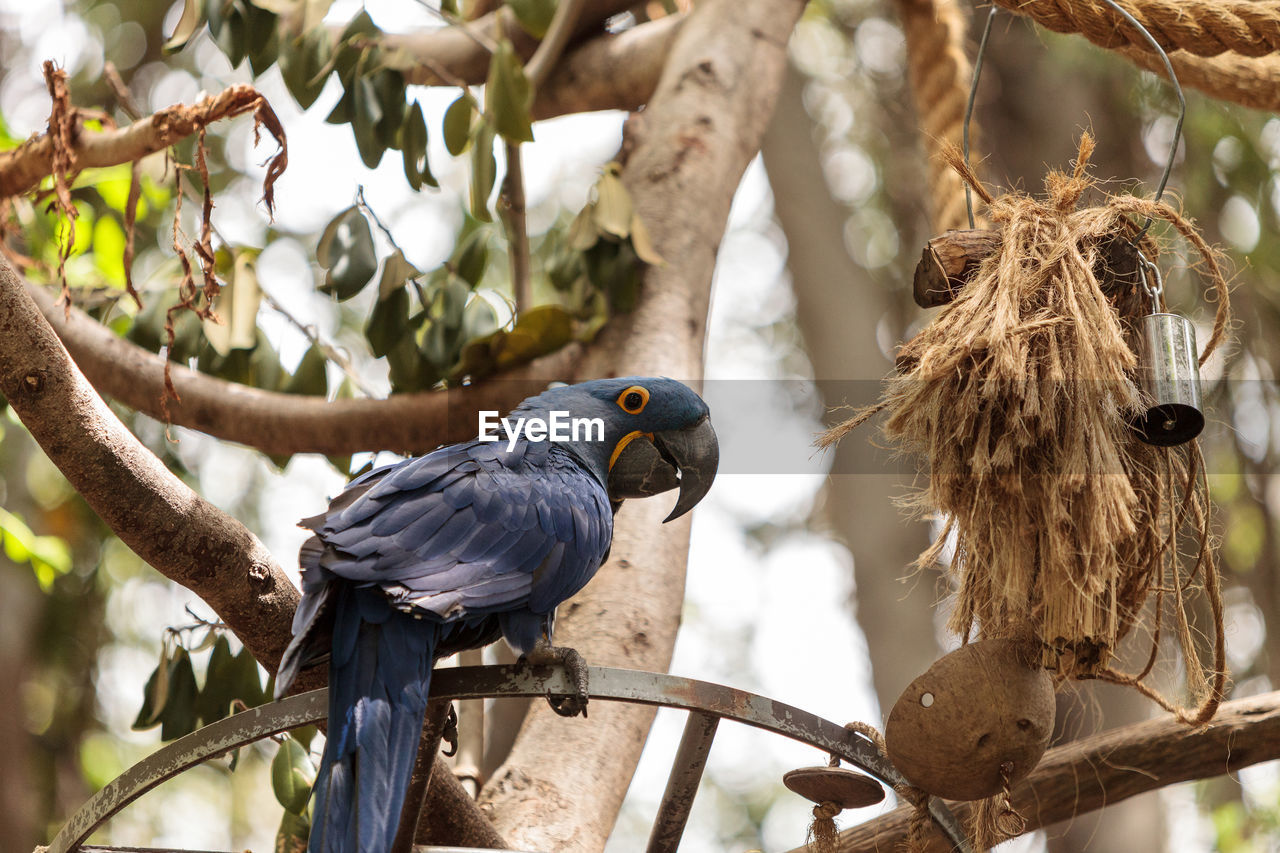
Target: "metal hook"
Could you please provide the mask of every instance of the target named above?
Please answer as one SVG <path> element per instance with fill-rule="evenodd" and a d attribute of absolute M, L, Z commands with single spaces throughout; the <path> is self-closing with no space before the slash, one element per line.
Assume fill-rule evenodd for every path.
<path fill-rule="evenodd" d="M 970 125 L 975 103 L 976 93 L 982 69 L 988 40 L 998 8 L 993 6 L 988 15 L 979 44 L 974 65 L 974 72 L 963 121 L 962 138 L 962 147 L 964 163 L 969 167 L 970 145 Z M 971 186 L 966 181 L 964 187 L 968 222 L 971 230 L 976 227 L 973 207 Z"/>

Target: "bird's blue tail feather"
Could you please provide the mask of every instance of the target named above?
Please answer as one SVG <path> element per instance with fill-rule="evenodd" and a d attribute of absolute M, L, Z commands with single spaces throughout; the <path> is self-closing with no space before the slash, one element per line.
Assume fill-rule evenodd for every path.
<path fill-rule="evenodd" d="M 395 837 L 420 738 L 435 651 L 439 638 L 439 625 L 416 620 L 393 609 L 379 589 L 343 585 L 336 594 L 329 681 L 329 729 L 325 750 L 314 791 L 313 820 L 308 853 L 386 853 Z"/>

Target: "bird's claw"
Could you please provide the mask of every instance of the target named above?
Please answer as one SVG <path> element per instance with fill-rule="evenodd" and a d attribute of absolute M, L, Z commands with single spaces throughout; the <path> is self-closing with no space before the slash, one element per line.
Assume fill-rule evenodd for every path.
<path fill-rule="evenodd" d="M 449 748 L 442 753 L 449 758 L 457 754 L 459 742 L 458 725 L 458 717 L 455 707 L 450 703 L 447 716 L 442 730 L 441 739 Z"/>
<path fill-rule="evenodd" d="M 549 705 L 556 714 L 566 717 L 582 716 L 587 719 L 587 707 L 589 699 L 589 691 L 588 668 L 583 658 L 576 650 L 566 647 L 554 647 L 544 639 L 527 655 L 522 659 L 529 664 L 542 664 L 559 663 L 564 667 L 566 674 L 573 685 L 573 693 L 555 695 L 548 689 L 546 696 Z"/>
<path fill-rule="evenodd" d="M 554 712 L 563 717 L 573 717 L 580 714 L 584 719 L 588 717 L 588 697 L 584 695 L 564 694 L 557 695 L 548 690 L 545 695 L 549 705 Z"/>

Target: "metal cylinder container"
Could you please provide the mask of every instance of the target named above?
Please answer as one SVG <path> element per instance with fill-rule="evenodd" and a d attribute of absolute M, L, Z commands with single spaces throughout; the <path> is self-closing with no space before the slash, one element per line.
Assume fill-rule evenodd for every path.
<path fill-rule="evenodd" d="M 1205 423 L 1201 402 L 1199 364 L 1194 327 L 1187 318 L 1171 313 L 1155 313 L 1141 318 L 1138 331 L 1138 377 L 1146 411 L 1133 425 L 1144 442 L 1157 446 L 1174 446 L 1190 441 L 1199 435 Z"/>

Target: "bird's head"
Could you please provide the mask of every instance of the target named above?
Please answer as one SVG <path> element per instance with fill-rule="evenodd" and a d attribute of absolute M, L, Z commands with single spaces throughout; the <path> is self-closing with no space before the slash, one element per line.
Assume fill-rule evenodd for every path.
<path fill-rule="evenodd" d="M 568 439 L 551 438 L 580 458 L 607 490 L 612 500 L 652 496 L 680 486 L 677 503 L 665 521 L 673 520 L 691 510 L 710 489 L 718 468 L 719 448 L 706 403 L 690 387 L 669 378 L 627 377 L 595 380 L 553 388 L 523 402 L 508 419 L 537 417 L 549 422 L 559 414 L 560 436 L 568 432 Z M 571 419 L 586 419 L 575 425 Z"/>

